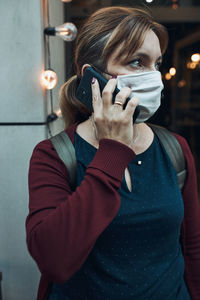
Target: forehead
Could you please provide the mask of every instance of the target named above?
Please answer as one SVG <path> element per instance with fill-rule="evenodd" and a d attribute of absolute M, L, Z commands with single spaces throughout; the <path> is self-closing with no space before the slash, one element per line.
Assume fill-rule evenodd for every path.
<path fill-rule="evenodd" d="M 159 39 L 158 38 L 156 34 L 151 30 L 149 31 L 148 31 L 145 37 L 143 44 L 141 46 L 136 52 L 140 51 L 144 51 L 148 53 L 152 53 L 156 56 L 161 56 L 161 52 Z"/>
<path fill-rule="evenodd" d="M 133 56 L 137 54 L 138 53 L 143 53 L 150 57 L 152 60 L 156 60 L 162 55 L 161 52 L 160 43 L 158 38 L 156 34 L 151 30 L 149 30 L 146 34 L 143 42 L 141 46 L 133 54 Z M 122 62 L 127 60 L 126 46 L 126 42 L 124 42 L 124 44 L 117 47 L 108 60 L 108 64 L 116 62 Z M 124 55 L 119 59 L 118 60 L 118 55 L 123 48 L 124 48 Z M 131 58 L 130 56 L 128 59 Z"/>

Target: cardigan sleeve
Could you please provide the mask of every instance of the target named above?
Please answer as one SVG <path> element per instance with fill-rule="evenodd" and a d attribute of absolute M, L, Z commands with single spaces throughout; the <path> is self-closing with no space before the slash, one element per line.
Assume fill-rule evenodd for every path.
<path fill-rule="evenodd" d="M 192 300 L 200 300 L 200 206 L 198 196 L 197 180 L 196 175 L 195 165 L 194 161 L 193 156 L 185 139 L 177 135 L 175 135 L 179 141 L 182 147 L 185 156 L 187 168 L 187 174 L 186 181 L 183 188 L 182 193 L 184 204 L 184 217 L 182 227 L 182 236 L 183 252 L 185 264 L 185 280 L 189 290 Z"/>
<path fill-rule="evenodd" d="M 46 140 L 38 144 L 34 150 L 30 161 L 29 176 L 29 214 L 26 220 L 27 242 L 28 248 L 30 253 L 37 264 L 42 274 L 50 281 L 61 283 L 66 281 L 79 269 L 86 259 L 93 247 L 98 237 L 114 218 L 118 211 L 120 206 L 120 198 L 118 193 L 126 166 L 135 157 L 135 153 L 127 146 L 114 140 L 102 139 L 94 158 L 86 170 L 86 174 L 80 186 L 72 193 L 70 190 L 68 182 L 68 173 L 65 166 L 58 156 L 50 141 Z"/>

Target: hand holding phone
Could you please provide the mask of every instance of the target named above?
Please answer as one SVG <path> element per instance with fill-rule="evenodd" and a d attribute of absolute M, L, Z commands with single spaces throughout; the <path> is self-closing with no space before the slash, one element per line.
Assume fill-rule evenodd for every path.
<path fill-rule="evenodd" d="M 87 107 L 91 112 L 93 111 L 92 100 L 92 94 L 91 85 L 92 79 L 93 77 L 97 79 L 99 84 L 101 94 L 103 90 L 108 81 L 107 79 L 98 72 L 91 67 L 87 67 L 82 78 L 81 79 L 76 92 L 76 96 L 83 104 L 87 106 Z M 139 104 L 135 110 L 133 117 L 133 123 L 134 123 L 139 114 L 140 110 Z M 113 93 L 112 104 L 113 102 L 114 104 L 116 95 L 121 91 L 116 87 Z M 130 98 L 127 98 L 123 106 L 124 110 Z"/>

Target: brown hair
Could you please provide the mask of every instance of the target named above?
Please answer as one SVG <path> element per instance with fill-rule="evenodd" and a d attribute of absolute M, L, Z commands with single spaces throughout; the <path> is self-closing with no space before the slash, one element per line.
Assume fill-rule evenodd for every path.
<path fill-rule="evenodd" d="M 151 30 L 156 34 L 159 40 L 162 54 L 165 52 L 168 42 L 168 35 L 165 27 L 153 20 L 149 13 L 144 10 L 128 7 L 113 6 L 100 9 L 93 13 L 82 27 L 77 38 L 75 48 L 75 57 L 74 62 L 76 75 L 72 77 L 61 87 L 59 96 L 60 106 L 66 127 L 75 122 L 85 120 L 89 117 L 90 113 L 86 107 L 74 96 L 78 85 L 78 80 L 81 76 L 81 69 L 84 64 L 89 64 L 98 68 L 106 71 L 107 62 L 114 50 L 120 45 L 126 43 L 126 47 L 122 47 L 118 54 L 117 59 L 121 57 L 122 53 L 127 57 L 131 56 L 138 48 L 140 48 L 145 38 L 146 33 Z"/>

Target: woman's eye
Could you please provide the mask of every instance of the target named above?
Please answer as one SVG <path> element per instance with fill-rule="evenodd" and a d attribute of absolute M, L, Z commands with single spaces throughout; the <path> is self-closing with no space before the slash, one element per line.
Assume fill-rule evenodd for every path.
<path fill-rule="evenodd" d="M 143 69 L 147 68 L 148 70 L 148 64 L 143 61 L 143 63 L 141 59 L 136 59 L 128 63 L 131 67 L 139 69 Z M 158 70 L 160 69 L 162 63 L 163 62 L 159 61 L 155 63 L 155 69 Z"/>
<path fill-rule="evenodd" d="M 137 59 L 132 61 L 128 64 L 131 65 L 133 67 L 138 67 L 136 68 L 141 67 L 142 67 L 142 64 L 140 59 Z"/>
<path fill-rule="evenodd" d="M 159 70 L 161 66 L 162 62 L 157 62 L 155 65 L 156 69 Z"/>

